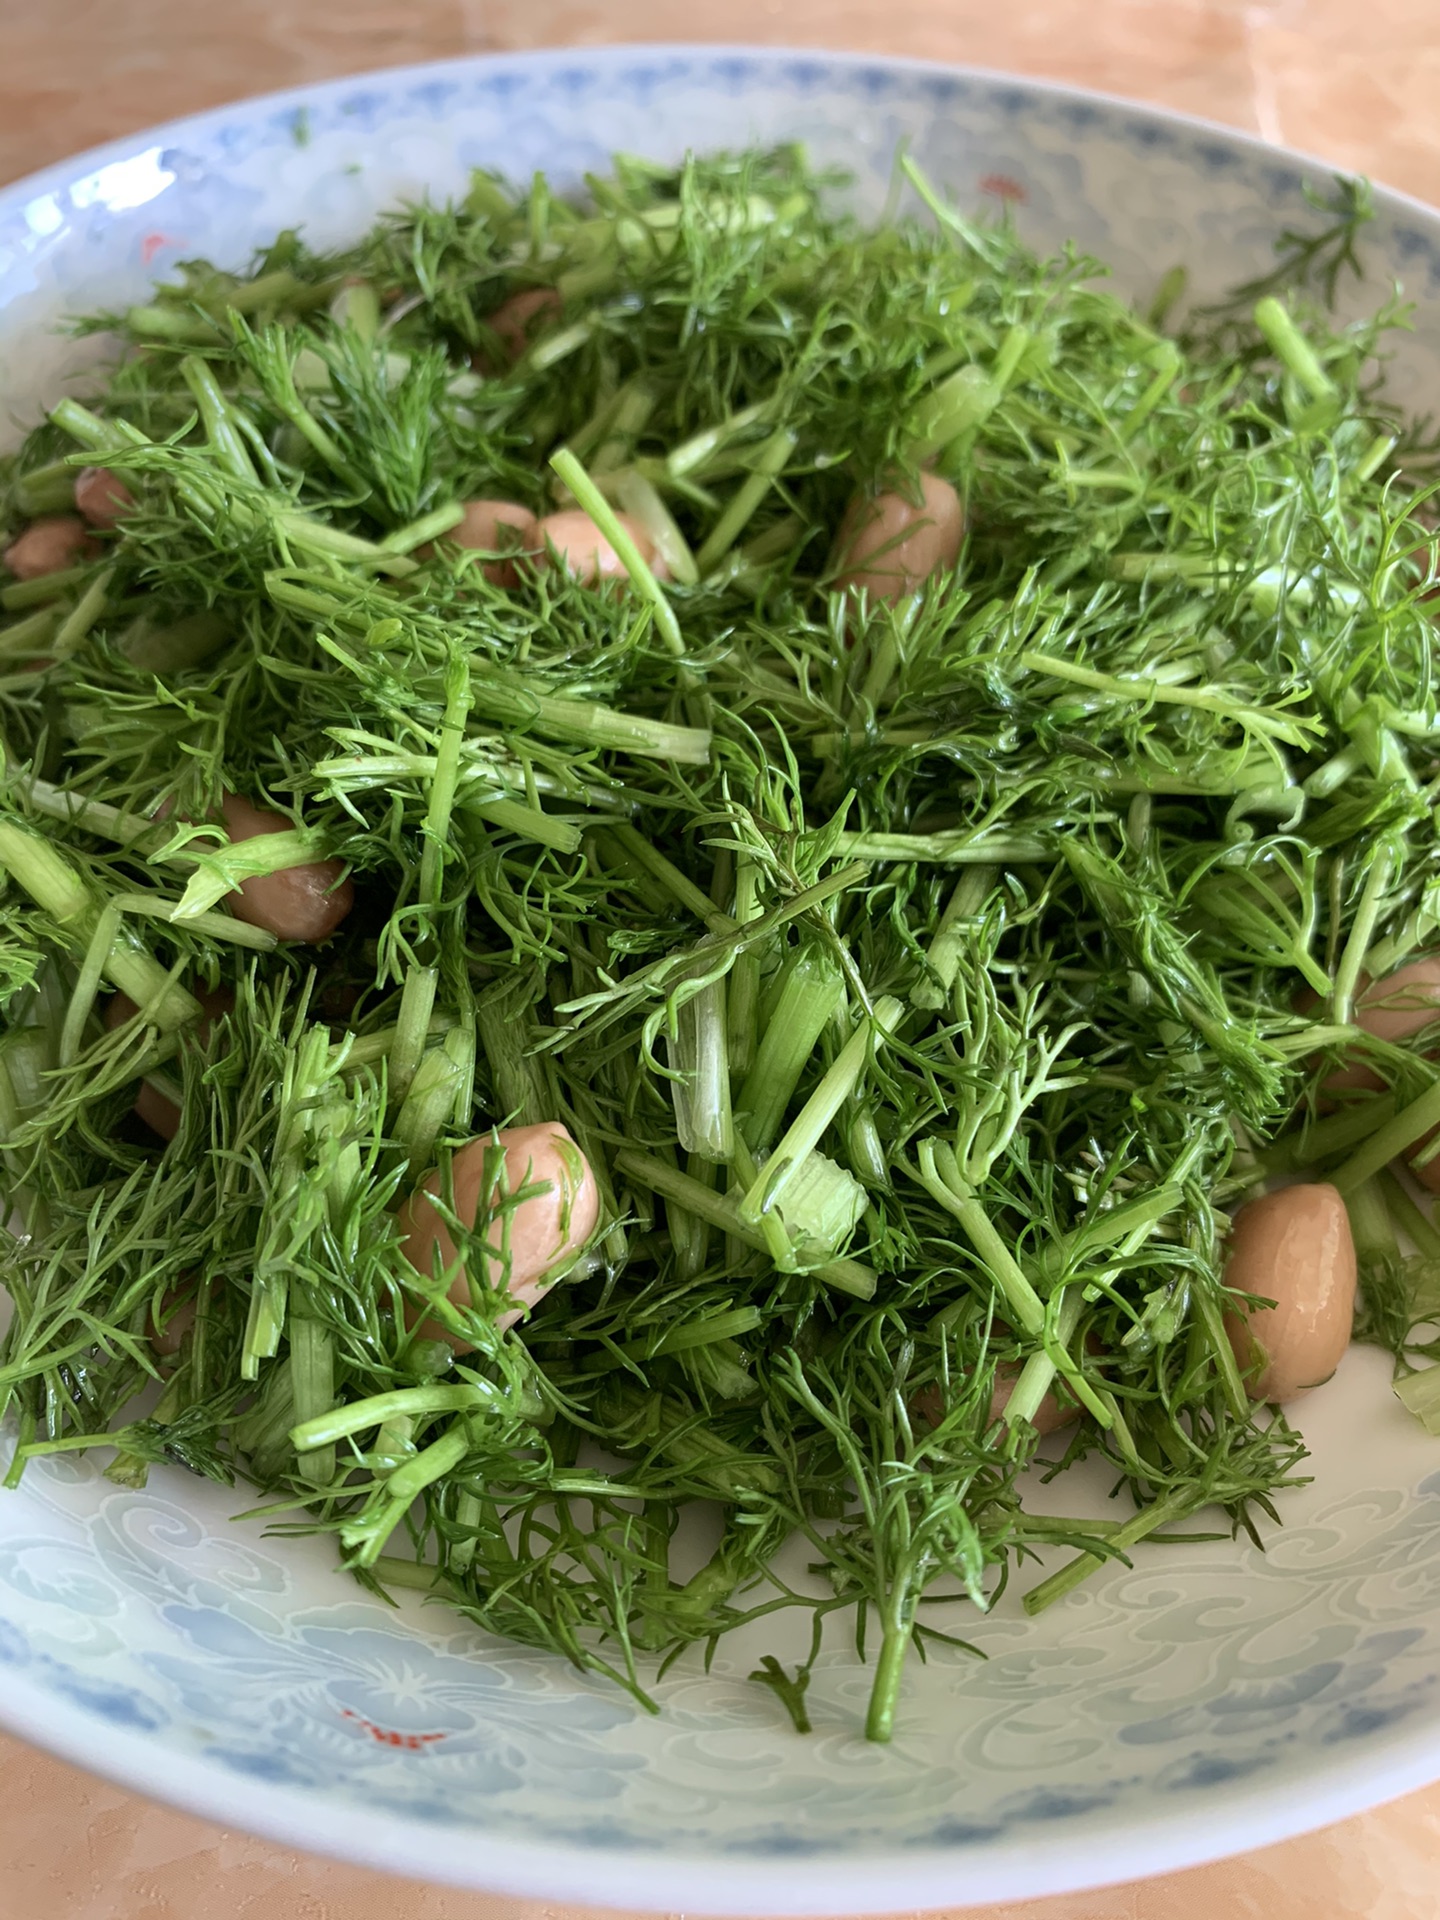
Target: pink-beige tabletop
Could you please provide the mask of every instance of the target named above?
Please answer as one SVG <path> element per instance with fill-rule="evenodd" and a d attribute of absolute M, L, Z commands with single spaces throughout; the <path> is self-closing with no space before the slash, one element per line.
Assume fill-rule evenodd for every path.
<path fill-rule="evenodd" d="M 389 64 L 537 46 L 676 39 L 824 46 L 933 58 L 1057 79 L 1224 121 L 1440 204 L 1440 0 L 1004 0 L 644 0 L 225 0 L 0 0 L 0 182 L 143 126 L 249 94 Z M 158 1807 L 0 1735 L 0 1914 L 78 1920 L 581 1920 L 582 1912 L 404 1882 L 300 1854 Z M 1116 1887 L 1103 1891 L 964 1912 L 1023 1920 L 1434 1920 L 1440 1915 L 1440 1785 L 1337 1827 L 1227 1862 L 1147 1882 L 1125 1882 L 1125 1859 L 1115 1859 Z"/>

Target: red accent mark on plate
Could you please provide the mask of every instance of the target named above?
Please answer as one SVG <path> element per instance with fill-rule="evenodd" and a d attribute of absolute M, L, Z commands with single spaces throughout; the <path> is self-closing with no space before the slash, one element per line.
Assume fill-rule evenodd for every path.
<path fill-rule="evenodd" d="M 157 232 L 152 232 L 145 235 L 140 242 L 140 250 L 143 264 L 150 265 L 157 253 L 164 247 L 182 244 L 176 238 Z"/>
<path fill-rule="evenodd" d="M 411 1751 L 422 1750 L 426 1745 L 442 1741 L 449 1736 L 444 1732 L 433 1732 L 418 1734 L 403 1733 L 382 1728 L 350 1709 L 342 1709 L 342 1717 L 355 1721 L 378 1743 L 389 1747 Z"/>
<path fill-rule="evenodd" d="M 980 186 L 982 191 L 1003 200 L 1023 204 L 1028 201 L 1028 192 L 1024 185 L 1010 176 L 999 173 L 991 173 L 981 177 Z"/>

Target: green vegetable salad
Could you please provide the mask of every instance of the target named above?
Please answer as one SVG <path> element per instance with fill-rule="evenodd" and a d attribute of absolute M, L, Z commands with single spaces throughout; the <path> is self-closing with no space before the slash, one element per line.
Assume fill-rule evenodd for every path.
<path fill-rule="evenodd" d="M 8 1485 L 36 1455 L 96 1447 L 124 1487 L 161 1461 L 249 1487 L 276 1532 L 323 1532 L 365 1585 L 426 1590 L 486 1629 L 609 1675 L 644 1705 L 666 1664 L 760 1616 L 795 1609 L 873 1658 L 869 1736 L 890 1735 L 908 1653 L 956 1636 L 1013 1576 L 1036 1612 L 1140 1540 L 1264 1529 L 1304 1469 L 1301 1436 L 1254 1388 L 1223 1263 L 1229 1215 L 1268 1181 L 1307 1168 L 1344 1194 L 1361 1264 L 1358 1332 L 1394 1353 L 1406 1401 L 1440 1428 L 1428 1315 L 1440 1305 L 1440 1239 L 1393 1170 L 1440 1122 L 1439 995 L 1399 1039 L 1361 1018 L 1370 987 L 1440 943 L 1440 777 L 1427 442 L 1378 392 L 1396 301 L 1356 326 L 1328 317 L 1368 208 L 1350 185 L 1282 242 L 1275 274 L 1166 332 L 1179 277 L 1137 314 L 1078 252 L 1039 260 L 1006 224 L 973 224 L 902 162 L 891 217 L 865 230 L 792 149 L 656 165 L 622 156 L 579 204 L 478 176 L 463 204 L 406 208 L 334 256 L 287 232 L 239 276 L 193 261 L 145 307 L 84 322 L 123 347 L 90 395 L 61 402 L 3 470 L 8 580 L 0 592 L 0 1120 L 14 1317 L 0 1352 L 0 1402 L 19 1429 Z M 1037 1444 L 1053 1469 L 1098 1458 L 1114 1494 L 1085 1522 L 1047 1514 Z M 671 1566 L 678 1527 L 699 1508 L 717 1545 L 690 1579 Z M 803 1731 L 808 1665 L 758 1672 Z"/>

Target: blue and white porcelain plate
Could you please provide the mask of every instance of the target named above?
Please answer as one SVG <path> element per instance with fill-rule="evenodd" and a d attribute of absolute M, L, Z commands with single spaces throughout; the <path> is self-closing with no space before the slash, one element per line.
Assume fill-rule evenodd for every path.
<path fill-rule="evenodd" d="M 908 1672 L 899 1735 L 888 1750 L 860 1738 L 867 1676 L 839 1639 L 822 1656 L 808 1697 L 816 1731 L 801 1740 L 746 1674 L 779 1640 L 726 1642 L 707 1676 L 696 1655 L 659 1685 L 660 1718 L 552 1657 L 494 1642 L 434 1607 L 385 1608 L 349 1582 L 324 1541 L 275 1542 L 233 1517 L 243 1497 L 165 1469 L 142 1494 L 115 1490 L 77 1455 L 33 1463 L 19 1492 L 0 1495 L 0 1724 L 140 1791 L 290 1843 L 416 1875 L 549 1898 L 718 1913 L 857 1912 L 1011 1899 L 1160 1871 L 1287 1836 L 1440 1777 L 1440 1451 L 1394 1402 L 1383 1357 L 1358 1350 L 1300 1415 L 1314 1457 L 1312 1486 L 1283 1497 L 1283 1524 L 1264 1543 L 1144 1548 L 1031 1623 L 1010 1598 L 967 1629 L 985 1659 L 943 1650 Z M 1266 270 L 1279 232 L 1313 219 L 1303 189 L 1326 186 L 1326 168 L 1213 127 L 1062 89 L 909 62 L 737 49 L 627 48 L 467 61 L 381 74 L 226 108 L 88 154 L 0 192 L 0 415 L 18 430 L 96 351 L 55 331 L 63 314 L 130 303 L 177 260 L 203 254 L 233 266 L 287 225 L 322 243 L 356 235 L 386 204 L 459 190 L 476 164 L 571 186 L 621 148 L 674 160 L 686 149 L 799 138 L 817 161 L 848 167 L 861 206 L 879 212 L 900 140 L 961 204 L 1007 203 L 1036 244 L 1073 241 L 1112 263 L 1121 290 L 1143 298 L 1182 262 L 1198 299 Z M 1398 280 L 1417 305 L 1416 328 L 1389 369 L 1393 389 L 1418 413 L 1440 402 L 1440 215 L 1383 193 L 1365 243 L 1371 306 Z M 1046 1499 L 1096 1500 L 1104 1489 L 1060 1485 Z"/>

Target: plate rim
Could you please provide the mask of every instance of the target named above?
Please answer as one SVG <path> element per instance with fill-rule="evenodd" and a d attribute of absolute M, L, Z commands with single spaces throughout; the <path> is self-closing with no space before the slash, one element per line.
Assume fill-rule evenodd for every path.
<path fill-rule="evenodd" d="M 1440 208 L 1408 192 L 1314 153 L 1217 120 L 1126 95 L 1013 71 L 916 56 L 833 48 L 820 44 L 649 40 L 574 47 L 564 46 L 457 55 L 429 61 L 364 67 L 334 78 L 239 96 L 209 108 L 157 122 L 74 153 L 0 185 L 0 213 L 14 200 L 30 199 L 65 184 L 80 169 L 83 176 L 160 142 L 161 137 L 218 125 L 235 112 L 276 111 L 345 92 L 375 81 L 414 83 L 456 72 L 511 67 L 615 66 L 641 59 L 745 60 L 760 64 L 818 61 L 841 70 L 880 68 L 902 74 L 942 76 L 996 88 L 1010 87 L 1053 100 L 1094 104 L 1221 139 L 1251 154 L 1289 162 L 1344 181 L 1368 180 L 1377 202 L 1440 225 Z"/>
<path fill-rule="evenodd" d="M 105 1721 L 11 1671 L 0 1691 L 0 1729 L 135 1794 L 300 1851 L 403 1876 L 521 1897 L 673 1910 L 682 1884 L 686 1910 L 709 1915 L 867 1915 L 921 1907 L 1017 1900 L 1101 1888 L 1203 1865 L 1314 1831 L 1440 1780 L 1440 1722 L 1388 1734 L 1382 1750 L 1340 1754 L 1307 1772 L 1303 1795 L 1290 1783 L 1220 1782 L 1173 1814 L 1090 1814 L 1083 1829 L 1055 1822 L 1026 1836 L 947 1848 L 901 1848 L 837 1861 L 828 1876 L 824 1854 L 746 1860 L 725 1854 L 601 1850 L 551 1838 L 535 1842 L 449 1829 L 248 1778 L 203 1755 L 187 1755 Z M 510 69 L 614 68 L 648 60 L 745 61 L 762 68 L 810 61 L 839 72 L 875 69 L 918 79 L 930 76 L 1093 106 L 1221 141 L 1248 154 L 1344 181 L 1360 178 L 1352 169 L 1240 128 L 1121 94 L 965 63 L 793 43 L 638 41 L 480 53 L 376 67 L 239 98 L 136 130 L 49 163 L 0 186 L 0 216 L 146 149 L 202 137 L 236 118 L 278 114 L 380 83 L 393 92 L 447 76 Z M 1420 219 L 1440 237 L 1440 210 L 1402 189 L 1371 182 L 1376 208 Z"/>
<path fill-rule="evenodd" d="M 1195 1868 L 1302 1836 L 1402 1797 L 1440 1778 L 1440 1725 L 1412 1729 L 1362 1766 L 1342 1753 L 1307 1775 L 1303 1796 L 1288 1782 L 1225 1781 L 1181 1811 L 1136 1819 L 1117 1813 L 1090 1815 L 1084 1830 L 1053 1823 L 1017 1844 L 1013 1838 L 949 1848 L 900 1848 L 836 1861 L 828 1873 L 824 1854 L 754 1858 L 693 1851 L 653 1855 L 622 1848 L 600 1850 L 548 1836 L 543 1842 L 516 1841 L 499 1832 L 472 1833 L 347 1804 L 247 1777 L 206 1756 L 183 1754 L 99 1718 L 11 1672 L 0 1695 L 0 1729 L 130 1793 L 298 1851 L 403 1877 L 521 1898 L 583 1901 L 587 1906 L 673 1912 L 682 1886 L 685 1911 L 711 1916 L 864 1916 L 1032 1899 L 1121 1885 Z"/>

